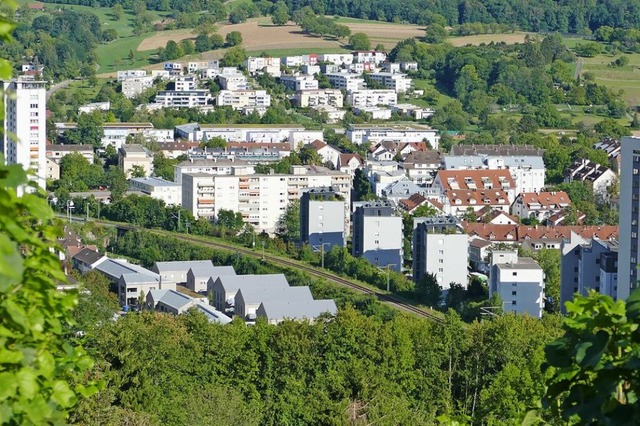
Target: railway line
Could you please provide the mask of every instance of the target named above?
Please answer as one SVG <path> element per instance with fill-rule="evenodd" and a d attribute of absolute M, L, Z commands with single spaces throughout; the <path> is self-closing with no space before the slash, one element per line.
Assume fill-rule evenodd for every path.
<path fill-rule="evenodd" d="M 321 278 L 338 285 L 348 288 L 357 292 L 369 295 L 376 297 L 380 301 L 399 310 L 410 313 L 437 323 L 444 323 L 442 316 L 427 310 L 421 309 L 391 294 L 380 292 L 358 284 L 329 272 L 324 271 L 299 262 L 289 260 L 267 253 L 263 253 L 247 248 L 230 245 L 212 241 L 205 241 L 202 239 L 183 234 L 179 234 L 163 230 L 142 228 L 136 225 L 98 220 L 93 221 L 106 226 L 110 226 L 126 230 L 137 230 L 144 229 L 145 231 L 191 243 L 207 247 L 239 253 L 248 256 L 260 258 L 271 263 L 304 271 L 312 276 Z"/>

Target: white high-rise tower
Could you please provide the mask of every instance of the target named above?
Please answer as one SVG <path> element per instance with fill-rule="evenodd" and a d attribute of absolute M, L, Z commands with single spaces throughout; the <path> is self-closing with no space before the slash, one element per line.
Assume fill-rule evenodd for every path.
<path fill-rule="evenodd" d="M 36 81 L 27 77 L 20 77 L 9 82 L 3 82 L 5 111 L 4 122 L 4 133 L 0 149 L 3 153 L 7 164 L 20 164 L 26 170 L 32 170 L 34 174 L 29 177 L 42 188 L 46 188 L 46 83 L 42 81 Z"/>
<path fill-rule="evenodd" d="M 626 299 L 633 290 L 638 287 L 639 272 L 637 267 L 640 262 L 638 245 L 640 241 L 638 236 L 640 225 L 640 138 L 624 137 L 621 142 L 620 192 L 619 215 L 619 234 L 617 292 L 618 299 Z"/>

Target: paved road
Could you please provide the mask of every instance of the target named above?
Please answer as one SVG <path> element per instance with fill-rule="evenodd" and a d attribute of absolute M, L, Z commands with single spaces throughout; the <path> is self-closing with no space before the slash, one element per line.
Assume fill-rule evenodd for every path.
<path fill-rule="evenodd" d="M 46 99 L 48 100 L 52 94 L 58 90 L 67 86 L 74 80 L 65 80 L 60 82 L 53 85 L 46 93 Z"/>

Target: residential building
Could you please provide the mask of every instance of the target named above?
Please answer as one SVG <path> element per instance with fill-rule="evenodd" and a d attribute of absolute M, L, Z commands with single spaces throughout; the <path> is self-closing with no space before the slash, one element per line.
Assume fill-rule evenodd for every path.
<path fill-rule="evenodd" d="M 46 157 L 46 82 L 33 80 L 26 77 L 20 77 L 14 80 L 1 82 L 4 98 L 4 118 L 2 139 L 0 145 L 0 151 L 4 156 L 7 165 L 20 165 L 24 169 L 34 172 L 28 177 L 42 189 L 46 187 L 47 162 Z M 28 192 L 31 188 L 25 187 Z"/>
<path fill-rule="evenodd" d="M 463 222 L 462 225 L 466 232 L 471 236 L 485 239 L 494 242 L 511 242 L 538 241 L 543 240 L 548 241 L 552 241 L 569 238 L 572 231 L 584 238 L 596 238 L 602 240 L 609 240 L 618 239 L 618 226 L 605 225 L 599 226 L 585 226 L 581 225 L 573 226 L 554 226 L 500 225 L 481 223 Z"/>
<path fill-rule="evenodd" d="M 610 138 L 604 138 L 604 139 L 595 144 L 593 148 L 605 151 L 607 154 L 612 170 L 618 173 L 620 172 L 621 158 L 621 142 L 618 140 Z"/>
<path fill-rule="evenodd" d="M 624 300 L 628 298 L 630 292 L 638 288 L 638 278 L 639 250 L 638 246 L 639 240 L 638 236 L 640 223 L 640 138 L 624 137 L 621 141 L 622 146 L 621 153 L 620 181 L 619 226 L 620 236 L 619 241 L 618 286 L 617 295 L 619 299 Z"/>
<path fill-rule="evenodd" d="M 260 286 L 241 286 L 236 293 L 234 300 L 234 314 L 244 319 L 252 320 L 256 318 L 256 311 L 263 302 L 272 301 L 305 302 L 312 301 L 313 297 L 309 287 L 305 286 L 295 287 L 271 288 Z"/>
<path fill-rule="evenodd" d="M 449 289 L 452 283 L 460 284 L 466 288 L 469 261 L 468 256 L 469 236 L 460 230 L 458 220 L 452 216 L 440 216 L 427 218 L 414 218 L 413 225 L 413 276 L 415 281 L 419 282 L 428 274 L 435 276 L 438 284 L 442 289 Z"/>
<path fill-rule="evenodd" d="M 203 71 L 209 69 L 219 69 L 219 60 L 212 60 L 208 61 L 203 61 L 189 62 L 187 65 L 187 70 L 189 74 L 193 74 L 199 71 Z"/>
<path fill-rule="evenodd" d="M 319 58 L 319 54 L 306 54 L 308 55 L 290 56 L 281 58 L 281 64 L 287 67 L 300 67 L 306 65 L 314 65 L 318 63 Z"/>
<path fill-rule="evenodd" d="M 592 186 L 594 195 L 608 199 L 608 190 L 617 179 L 617 174 L 610 169 L 586 159 L 577 159 L 570 167 L 566 169 L 564 175 L 566 183 L 577 181 L 588 182 Z"/>
<path fill-rule="evenodd" d="M 206 293 L 209 280 L 216 280 L 221 276 L 228 276 L 237 275 L 233 267 L 234 266 L 215 266 L 204 263 L 192 265 L 187 274 L 186 287 L 193 292 L 198 293 Z"/>
<path fill-rule="evenodd" d="M 112 145 L 118 150 L 122 145 L 126 143 L 128 137 L 138 134 L 143 134 L 154 129 L 154 126 L 150 123 L 103 123 L 103 137 L 101 141 L 103 147 L 107 147 L 108 145 Z M 75 128 L 75 124 L 72 126 L 68 126 L 68 129 Z"/>
<path fill-rule="evenodd" d="M 171 90 L 159 91 L 155 98 L 155 103 L 161 107 L 176 108 L 180 108 L 184 107 L 189 108 L 193 108 L 211 106 L 213 98 L 209 91 L 204 89 L 202 90 L 197 90 L 183 91 Z"/>
<path fill-rule="evenodd" d="M 413 151 L 408 154 L 401 166 L 405 171 L 410 180 L 419 185 L 431 185 L 435 178 L 436 174 L 440 167 L 441 157 L 439 152 L 431 150 L 424 151 Z"/>
<path fill-rule="evenodd" d="M 159 278 L 156 274 L 141 273 L 137 271 L 136 272 L 123 274 L 121 276 L 117 283 L 120 305 L 139 306 L 146 301 L 146 296 L 149 291 L 156 290 L 161 288 Z"/>
<path fill-rule="evenodd" d="M 285 86 L 288 89 L 297 92 L 303 90 L 318 90 L 318 82 L 313 75 L 282 75 L 279 80 L 281 84 Z"/>
<path fill-rule="evenodd" d="M 92 164 L 94 160 L 94 150 L 92 145 L 76 145 L 72 144 L 66 145 L 55 144 L 57 145 L 50 144 L 46 144 L 46 157 L 50 159 L 59 163 L 61 159 L 67 155 L 74 153 L 79 154 Z"/>
<path fill-rule="evenodd" d="M 438 149 L 439 141 L 440 137 L 437 130 L 424 125 L 411 124 L 405 125 L 380 126 L 374 125 L 352 125 L 346 130 L 346 135 L 350 142 L 359 145 L 369 142 L 373 143 L 386 141 L 403 143 L 427 141 L 435 151 Z"/>
<path fill-rule="evenodd" d="M 281 75 L 280 68 L 281 62 L 280 58 L 264 57 L 250 57 L 245 60 L 244 65 L 248 72 L 254 75 L 262 72 L 266 72 L 266 73 L 276 77 Z"/>
<path fill-rule="evenodd" d="M 334 124 L 338 123 L 343 120 L 347 112 L 346 110 L 327 105 L 320 105 L 312 108 L 318 112 L 325 117 L 327 124 Z"/>
<path fill-rule="evenodd" d="M 330 299 L 326 300 L 313 300 L 300 302 L 282 301 L 266 301 L 262 303 L 256 311 L 256 316 L 265 318 L 270 324 L 277 324 L 286 320 L 308 320 L 312 322 L 318 317 L 324 314 L 336 315 L 337 309 L 335 302 Z"/>
<path fill-rule="evenodd" d="M 532 258 L 518 257 L 517 251 L 504 251 L 494 250 L 491 256 L 490 289 L 490 296 L 497 293 L 503 302 L 503 311 L 520 314 L 527 314 L 541 319 L 544 306 L 544 297 L 545 279 L 543 270 Z"/>
<path fill-rule="evenodd" d="M 561 284 L 560 305 L 562 312 L 566 313 L 565 303 L 572 300 L 575 294 L 586 295 L 590 289 L 617 299 L 618 282 L 618 242 L 614 240 L 600 240 L 596 238 L 584 238 L 573 232 L 569 238 L 562 241 L 561 246 Z"/>
<path fill-rule="evenodd" d="M 311 108 L 321 106 L 332 106 L 336 108 L 343 108 L 343 95 L 341 91 L 337 89 L 318 89 L 316 90 L 302 90 L 293 96 L 292 100 L 294 104 L 301 108 Z"/>
<path fill-rule="evenodd" d="M 401 199 L 405 199 L 415 194 L 419 194 L 424 195 L 424 188 L 420 187 L 406 178 L 406 176 L 401 179 L 390 184 L 380 190 L 380 196 L 386 200 L 398 204 Z"/>
<path fill-rule="evenodd" d="M 339 65 L 348 65 L 353 63 L 354 58 L 353 54 L 349 53 L 338 53 L 336 54 L 331 53 L 327 54 L 322 54 L 318 55 L 318 60 L 321 62 L 334 64 Z"/>
<path fill-rule="evenodd" d="M 46 160 L 46 179 L 52 180 L 56 180 L 60 179 L 60 167 L 59 163 L 47 157 Z"/>
<path fill-rule="evenodd" d="M 346 102 L 353 107 L 373 107 L 382 105 L 385 106 L 392 106 L 397 104 L 397 92 L 393 90 L 384 90 L 369 89 L 365 90 L 358 90 L 352 91 L 347 94 Z"/>
<path fill-rule="evenodd" d="M 109 111 L 112 104 L 108 101 L 105 102 L 95 102 L 84 105 L 78 108 L 78 113 L 80 114 L 85 113 L 89 114 L 95 111 Z"/>
<path fill-rule="evenodd" d="M 213 306 L 218 310 L 224 312 L 233 311 L 235 304 L 235 299 L 236 295 L 240 289 L 257 288 L 276 290 L 278 289 L 289 288 L 289 284 L 284 274 L 271 274 L 267 275 L 239 275 L 221 276 L 214 280 L 209 280 L 207 288 L 207 293 L 213 295 Z"/>
<path fill-rule="evenodd" d="M 141 178 L 132 178 L 129 182 L 130 189 L 141 192 L 153 198 L 161 200 L 168 206 L 181 206 L 182 189 L 180 184 L 173 182 L 167 181 L 163 179 L 154 177 L 143 177 Z"/>
<path fill-rule="evenodd" d="M 213 264 L 211 260 L 196 260 L 192 261 L 177 261 L 155 262 L 151 270 L 159 275 L 163 288 L 172 288 L 167 286 L 173 286 L 174 290 L 177 284 L 185 285 L 187 282 L 187 273 L 193 268 L 203 267 L 213 268 Z"/>
<path fill-rule="evenodd" d="M 164 143 L 174 143 L 174 129 L 153 129 L 147 129 L 142 131 L 144 138 L 149 138 L 157 142 Z"/>
<path fill-rule="evenodd" d="M 117 71 L 117 82 L 121 82 L 129 78 L 135 78 L 144 77 L 147 75 L 147 71 L 142 69 L 137 69 L 139 70 L 125 70 Z"/>
<path fill-rule="evenodd" d="M 221 106 L 230 106 L 236 110 L 240 110 L 244 108 L 268 108 L 271 104 L 271 96 L 264 90 L 221 90 L 218 94 L 216 100 L 216 105 Z"/>
<path fill-rule="evenodd" d="M 154 76 L 146 76 L 132 77 L 128 77 L 122 80 L 121 90 L 123 94 L 126 98 L 133 98 L 137 96 L 153 86 L 154 80 Z"/>
<path fill-rule="evenodd" d="M 384 72 L 379 72 L 377 73 L 370 73 L 369 78 L 373 81 L 378 83 L 390 90 L 393 90 L 397 93 L 404 93 L 410 91 L 413 83 L 411 78 L 409 78 L 404 74 Z"/>
<path fill-rule="evenodd" d="M 101 263 L 107 260 L 107 256 L 104 254 L 97 251 L 89 248 L 84 248 L 72 257 L 73 268 L 77 270 L 83 274 L 90 271 L 94 269 Z"/>
<path fill-rule="evenodd" d="M 167 313 L 175 315 L 180 315 L 194 309 L 204 314 L 211 323 L 227 324 L 231 322 L 231 318 L 209 305 L 206 300 L 193 298 L 187 295 L 174 290 L 161 289 L 163 290 L 152 290 L 147 293 L 145 309 L 151 309 L 157 312 Z"/>
<path fill-rule="evenodd" d="M 153 170 L 153 156 L 151 152 L 141 145 L 135 144 L 131 144 L 127 145 L 122 145 L 118 150 L 118 165 L 124 171 L 128 178 L 131 178 L 131 174 L 134 167 L 138 167 L 143 171 L 145 176 L 149 176 Z"/>
<path fill-rule="evenodd" d="M 170 62 L 168 63 L 164 63 L 163 66 L 164 71 L 170 72 L 169 73 L 169 74 L 174 76 L 181 75 L 182 73 L 183 68 L 183 64 L 175 62 Z"/>
<path fill-rule="evenodd" d="M 249 90 L 249 84 L 246 76 L 238 72 L 234 74 L 219 74 L 218 79 L 220 86 L 223 90 Z"/>
<path fill-rule="evenodd" d="M 338 72 L 333 73 L 329 73 L 325 74 L 329 81 L 332 86 L 336 89 L 344 90 L 349 91 L 355 91 L 364 89 L 366 86 L 364 79 L 360 75 Z"/>
<path fill-rule="evenodd" d="M 336 167 L 339 171 L 343 173 L 347 173 L 353 176 L 356 170 L 363 168 L 364 164 L 362 157 L 358 154 L 343 154 L 345 153 L 339 155 L 338 160 Z"/>
<path fill-rule="evenodd" d="M 394 207 L 390 204 L 385 202 L 370 202 L 357 207 L 353 214 L 353 225 L 352 254 L 357 257 L 363 257 L 374 265 L 381 267 L 387 267 L 397 271 L 401 271 L 403 262 L 402 220 L 400 216 L 395 215 Z"/>
<path fill-rule="evenodd" d="M 192 91 L 197 89 L 197 85 L 198 81 L 196 76 L 192 75 L 185 76 L 181 76 L 177 77 L 174 81 L 174 86 L 176 91 Z"/>
<path fill-rule="evenodd" d="M 373 107 L 357 107 L 353 109 L 353 114 L 358 115 L 366 114 L 372 120 L 387 120 L 391 119 L 392 113 L 391 109 L 387 108 Z"/>
<path fill-rule="evenodd" d="M 307 145 L 309 147 L 318 153 L 322 158 L 324 164 L 331 163 L 335 168 L 338 164 L 338 162 L 341 152 L 337 149 L 332 146 L 325 143 L 320 140 L 316 140 Z"/>
<path fill-rule="evenodd" d="M 226 175 L 250 175 L 254 174 L 254 166 L 242 160 L 208 159 L 193 159 L 181 162 L 174 166 L 174 179 L 177 184 L 182 184 L 182 176 L 186 174 Z"/>
<path fill-rule="evenodd" d="M 484 274 L 488 274 L 490 270 L 490 259 L 492 242 L 479 238 L 470 238 L 469 243 L 469 251 L 468 249 L 469 263 L 472 270 Z"/>
<path fill-rule="evenodd" d="M 562 190 L 557 192 L 521 192 L 516 198 L 511 208 L 511 213 L 522 219 L 535 219 L 542 222 L 548 219 L 552 216 L 567 209 L 571 205 L 571 201 L 567 193 Z"/>
<path fill-rule="evenodd" d="M 411 104 L 397 104 L 392 106 L 392 111 L 400 115 L 405 116 L 412 118 L 416 120 L 421 120 L 426 119 L 434 115 L 436 111 L 434 109 L 421 107 Z"/>
<path fill-rule="evenodd" d="M 381 64 L 387 60 L 387 53 L 380 51 L 357 51 L 353 53 L 353 61 L 360 63 L 368 63 Z"/>
<path fill-rule="evenodd" d="M 348 233 L 346 216 L 349 208 L 340 194 L 330 188 L 311 188 L 302 194 L 300 205 L 300 211 L 301 241 L 308 244 L 315 250 L 324 252 L 329 250 L 335 245 L 343 248 L 346 244 L 346 237 Z"/>

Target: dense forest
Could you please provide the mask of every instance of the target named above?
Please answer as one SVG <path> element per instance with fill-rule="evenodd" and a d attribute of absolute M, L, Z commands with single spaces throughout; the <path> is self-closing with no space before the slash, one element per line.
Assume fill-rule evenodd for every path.
<path fill-rule="evenodd" d="M 601 0 L 586 2 L 571 0 L 554 1 L 550 0 L 537 1 L 529 0 L 397 0 L 285 0 L 291 13 L 309 5 L 316 14 L 335 15 L 394 22 L 405 22 L 426 25 L 438 22 L 448 25 L 453 25 L 477 22 L 505 24 L 528 31 L 551 31 L 581 33 L 594 30 L 603 25 L 624 28 L 638 27 L 640 23 L 640 1 Z M 146 5 L 149 10 L 190 12 L 208 10 L 215 1 L 155 0 L 146 0 Z M 132 8 L 134 1 L 99 0 L 98 5 L 109 7 L 120 2 L 126 8 Z M 94 5 L 96 0 L 58 0 L 50 3 Z M 266 0 L 253 1 L 257 4 L 270 2 Z"/>

